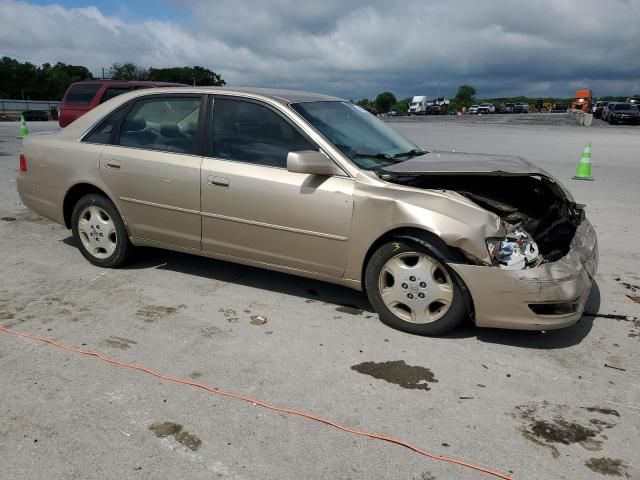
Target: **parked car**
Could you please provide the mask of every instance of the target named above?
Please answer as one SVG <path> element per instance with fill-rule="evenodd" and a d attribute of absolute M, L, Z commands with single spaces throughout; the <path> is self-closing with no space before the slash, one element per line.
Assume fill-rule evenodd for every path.
<path fill-rule="evenodd" d="M 489 112 L 489 107 L 483 105 L 479 105 L 477 109 L 477 113 L 480 114 L 488 114 Z"/>
<path fill-rule="evenodd" d="M 427 112 L 425 112 L 429 115 L 439 115 L 443 113 L 443 107 L 440 105 L 429 105 L 427 108 Z"/>
<path fill-rule="evenodd" d="M 601 119 L 608 122 L 609 120 L 608 119 L 612 111 L 614 106 L 614 105 L 619 102 L 607 102 L 604 107 L 601 114 Z"/>
<path fill-rule="evenodd" d="M 471 105 L 469 108 L 467 113 L 470 114 L 478 114 L 479 112 L 479 105 Z"/>
<path fill-rule="evenodd" d="M 480 108 L 483 110 L 479 113 L 496 113 L 496 106 L 490 103 L 484 103 L 480 105 Z"/>
<path fill-rule="evenodd" d="M 581 205 L 551 175 L 519 157 L 451 152 L 426 152 L 366 111 L 342 99 L 316 94 L 281 90 L 202 87 L 151 89 L 126 93 L 91 110 L 64 129 L 45 135 L 31 135 L 24 139 L 17 185 L 22 202 L 36 213 L 70 228 L 81 253 L 91 264 L 109 269 L 125 265 L 135 245 L 160 247 L 318 279 L 365 291 L 381 320 L 392 327 L 417 334 L 433 335 L 445 333 L 470 316 L 482 327 L 546 330 L 571 325 L 581 317 L 598 263 L 596 236 Z"/>
<path fill-rule="evenodd" d="M 21 113 L 25 121 L 49 121 L 49 110 L 28 110 Z"/>
<path fill-rule="evenodd" d="M 630 103 L 618 102 L 620 103 L 615 103 L 607 116 L 607 121 L 611 124 L 632 124 L 636 125 L 640 124 L 640 112 Z"/>
<path fill-rule="evenodd" d="M 514 113 L 528 113 L 529 107 L 529 105 L 525 103 L 521 103 L 519 104 L 515 104 L 514 109 Z"/>
<path fill-rule="evenodd" d="M 505 103 L 504 106 L 504 113 L 515 113 L 515 104 L 511 103 Z"/>
<path fill-rule="evenodd" d="M 601 118 L 603 110 L 607 102 L 601 101 L 597 101 L 594 105 L 592 109 L 592 112 L 595 118 Z"/>
<path fill-rule="evenodd" d="M 58 122 L 61 127 L 65 127 L 76 119 L 105 101 L 127 92 L 140 89 L 174 86 L 186 86 L 188 85 L 178 83 L 139 81 L 92 80 L 73 83 L 66 91 L 60 106 Z"/>

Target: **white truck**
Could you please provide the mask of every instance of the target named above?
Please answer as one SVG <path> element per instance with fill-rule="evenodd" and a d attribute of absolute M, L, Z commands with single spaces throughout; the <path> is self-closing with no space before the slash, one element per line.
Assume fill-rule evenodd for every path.
<path fill-rule="evenodd" d="M 414 96 L 409 106 L 408 115 L 426 115 L 428 108 L 433 103 L 428 101 L 427 96 Z"/>

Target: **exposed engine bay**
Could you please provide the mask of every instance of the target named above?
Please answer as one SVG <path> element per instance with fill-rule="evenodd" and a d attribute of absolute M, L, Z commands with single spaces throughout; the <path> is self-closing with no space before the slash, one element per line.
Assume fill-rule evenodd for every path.
<path fill-rule="evenodd" d="M 423 189 L 452 190 L 466 197 L 483 208 L 496 214 L 502 219 L 506 232 L 506 238 L 487 239 L 487 248 L 495 266 L 506 269 L 515 270 L 534 267 L 543 263 L 556 261 L 568 253 L 571 242 L 578 226 L 584 218 L 583 206 L 573 203 L 556 182 L 542 174 L 503 175 L 491 174 L 456 174 L 422 174 L 384 175 L 384 180 Z"/>

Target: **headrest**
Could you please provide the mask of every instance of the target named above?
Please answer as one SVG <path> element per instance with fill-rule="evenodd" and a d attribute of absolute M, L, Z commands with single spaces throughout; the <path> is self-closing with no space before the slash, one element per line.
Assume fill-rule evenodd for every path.
<path fill-rule="evenodd" d="M 176 124 L 162 124 L 160 127 L 160 134 L 165 137 L 178 137 L 182 136 L 182 134 L 179 128 Z"/>
<path fill-rule="evenodd" d="M 134 117 L 134 118 L 126 120 L 123 125 L 123 131 L 139 131 L 143 130 L 146 126 L 146 120 L 141 117 Z"/>

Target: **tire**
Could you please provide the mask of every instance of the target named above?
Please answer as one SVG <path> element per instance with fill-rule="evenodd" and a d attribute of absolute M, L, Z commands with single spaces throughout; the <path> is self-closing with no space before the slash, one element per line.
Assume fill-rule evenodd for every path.
<path fill-rule="evenodd" d="M 107 198 L 101 195 L 91 194 L 79 199 L 72 210 L 72 228 L 73 236 L 77 243 L 80 251 L 87 260 L 94 265 L 105 268 L 115 268 L 125 264 L 133 248 L 129 240 L 125 226 L 114 204 Z"/>
<path fill-rule="evenodd" d="M 410 241 L 399 240 L 386 243 L 377 249 L 370 258 L 365 271 L 365 290 L 372 305 L 378 314 L 381 321 L 392 328 L 419 335 L 435 336 L 444 334 L 454 329 L 468 316 L 467 303 L 460 285 L 461 280 L 450 269 L 434 250 Z"/>

